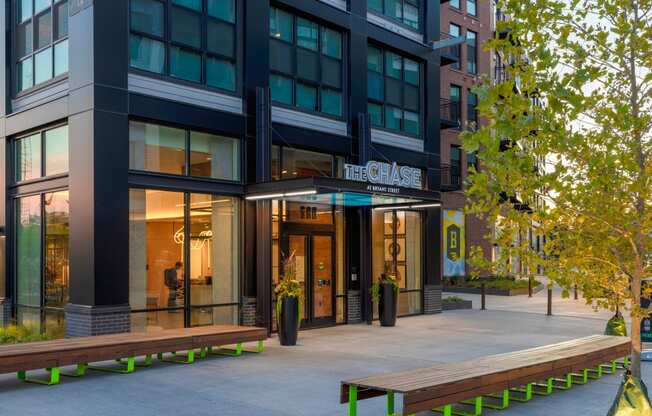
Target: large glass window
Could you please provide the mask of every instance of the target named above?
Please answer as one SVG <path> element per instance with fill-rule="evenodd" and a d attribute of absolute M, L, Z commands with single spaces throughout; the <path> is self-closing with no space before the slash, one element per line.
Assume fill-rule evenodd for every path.
<path fill-rule="evenodd" d="M 238 324 L 239 280 L 239 269 L 240 265 L 239 252 L 239 207 L 237 198 L 199 194 L 190 194 L 190 285 L 191 325 Z"/>
<path fill-rule="evenodd" d="M 44 194 L 45 257 L 44 270 L 45 298 L 44 303 L 46 307 L 52 307 L 63 309 L 68 302 L 69 272 L 69 195 L 67 191 Z"/>
<path fill-rule="evenodd" d="M 37 179 L 42 177 L 68 173 L 69 155 L 68 126 L 61 126 L 55 128 L 44 130 L 26 137 L 18 138 L 14 141 L 15 180 L 18 182 Z"/>
<path fill-rule="evenodd" d="M 461 49 L 459 45 L 450 48 L 451 54 L 458 60 L 452 64 L 451 67 L 458 70 L 461 69 Z M 461 36 L 461 26 L 451 23 L 450 22 L 449 29 L 449 33 L 451 37 L 456 38 Z"/>
<path fill-rule="evenodd" d="M 451 119 L 457 123 L 457 125 L 460 125 L 461 119 L 461 87 L 456 85 L 450 85 L 450 99 L 452 103 L 451 110 Z"/>
<path fill-rule="evenodd" d="M 461 8 L 460 4 L 460 0 L 450 0 L 450 2 L 449 2 L 451 6 L 457 9 L 459 9 Z"/>
<path fill-rule="evenodd" d="M 477 14 L 477 7 L 476 0 L 467 0 L 467 13 L 473 16 L 476 16 Z"/>
<path fill-rule="evenodd" d="M 477 74 L 477 33 L 469 30 L 467 30 L 467 69 L 468 73 L 473 74 Z"/>
<path fill-rule="evenodd" d="M 413 29 L 418 30 L 420 29 L 420 0 L 368 0 L 368 9 L 372 11 L 383 15 L 403 24 L 408 26 Z"/>
<path fill-rule="evenodd" d="M 16 247 L 15 268 L 16 272 L 18 323 L 31 326 L 36 330 L 44 330 L 53 337 L 63 337 L 63 308 L 68 303 L 69 281 L 69 191 L 58 191 L 39 195 L 33 195 L 16 199 Z"/>
<path fill-rule="evenodd" d="M 368 49 L 368 71 L 367 75 L 368 89 L 368 111 L 372 125 L 403 132 L 416 136 L 420 135 L 421 127 L 421 116 L 420 63 L 389 51 L 385 51 L 370 45 Z"/>
<path fill-rule="evenodd" d="M 270 85 L 272 98 L 274 102 L 296 107 L 306 111 L 318 112 L 332 116 L 341 117 L 343 113 L 342 84 L 343 60 L 343 42 L 341 33 L 304 18 L 294 16 L 277 8 L 272 8 L 270 12 Z"/>
<path fill-rule="evenodd" d="M 204 133 L 169 127 L 137 121 L 130 121 L 130 169 L 177 175 L 187 175 L 233 181 L 240 181 L 240 141 L 236 139 Z"/>
<path fill-rule="evenodd" d="M 272 176 L 273 180 L 288 179 L 303 177 L 342 177 L 340 173 L 343 168 L 344 158 L 340 156 L 335 156 L 328 154 L 309 151 L 286 147 L 272 146 Z"/>
<path fill-rule="evenodd" d="M 477 108 L 478 102 L 478 95 L 468 90 L 467 101 L 467 125 L 469 129 L 473 130 L 477 129 L 478 125 L 478 112 Z"/>
<path fill-rule="evenodd" d="M 15 50 L 17 59 L 15 76 L 17 93 L 25 90 L 68 72 L 68 1 L 56 0 L 52 4 L 51 0 L 17 0 L 17 9 L 15 19 Z"/>
<path fill-rule="evenodd" d="M 233 92 L 237 87 L 237 68 L 236 0 L 131 0 L 130 7 L 131 25 L 130 48 L 130 61 L 133 68 L 166 75 L 189 82 L 205 84 L 210 87 Z"/>
<path fill-rule="evenodd" d="M 372 217 L 372 248 L 373 280 L 378 281 L 385 274 L 394 274 L 398 281 L 400 290 L 399 301 L 399 315 L 405 315 L 422 313 L 422 293 L 423 285 L 422 268 L 423 264 L 422 231 L 422 224 L 421 213 L 414 211 L 392 211 L 374 210 Z"/>
<path fill-rule="evenodd" d="M 130 189 L 130 238 L 130 305 L 133 311 L 132 326 L 133 330 L 150 330 L 183 327 L 188 320 L 193 325 L 201 325 L 227 323 L 233 324 L 238 322 L 239 282 L 240 270 L 239 201 L 232 197 L 154 190 Z M 187 222 L 190 229 L 184 228 Z"/>

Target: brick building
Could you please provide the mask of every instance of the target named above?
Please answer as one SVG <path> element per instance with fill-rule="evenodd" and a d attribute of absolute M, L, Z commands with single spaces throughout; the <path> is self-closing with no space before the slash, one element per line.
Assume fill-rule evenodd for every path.
<path fill-rule="evenodd" d="M 465 44 L 451 48 L 447 54 L 458 61 L 441 69 L 441 95 L 443 104 L 449 106 L 450 128 L 442 131 L 441 140 L 442 197 L 444 256 L 444 278 L 466 275 L 469 271 L 465 261 L 469 255 L 471 247 L 480 245 L 487 256 L 491 256 L 492 249 L 491 244 L 483 237 L 490 231 L 484 222 L 472 216 L 465 216 L 462 211 L 465 205 L 464 184 L 470 166 L 478 165 L 474 154 L 466 154 L 461 147 L 462 142 L 459 136 L 463 129 L 474 129 L 478 122 L 476 106 L 478 98 L 472 91 L 473 87 L 481 82 L 483 76 L 493 75 L 492 53 L 483 49 L 482 45 L 494 35 L 494 18 L 495 8 L 492 2 L 484 0 L 452 0 L 441 6 L 440 23 L 442 38 L 463 36 L 467 39 Z"/>

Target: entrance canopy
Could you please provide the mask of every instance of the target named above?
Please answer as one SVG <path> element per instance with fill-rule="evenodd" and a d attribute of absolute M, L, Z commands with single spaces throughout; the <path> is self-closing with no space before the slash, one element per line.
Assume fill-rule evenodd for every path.
<path fill-rule="evenodd" d="M 320 203 L 340 206 L 361 207 L 373 207 L 379 209 L 414 209 L 436 207 L 441 205 L 440 192 L 393 186 L 372 184 L 336 178 L 322 177 L 308 177 L 255 184 L 247 187 L 246 200 L 280 200 L 309 203 Z"/>

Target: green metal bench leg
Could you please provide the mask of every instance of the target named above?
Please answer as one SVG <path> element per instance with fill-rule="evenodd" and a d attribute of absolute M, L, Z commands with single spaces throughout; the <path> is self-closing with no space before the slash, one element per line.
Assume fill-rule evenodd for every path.
<path fill-rule="evenodd" d="M 568 373 L 565 379 L 554 378 L 553 381 L 553 387 L 554 389 L 563 390 L 568 390 L 572 388 L 573 382 L 572 373 Z M 564 383 L 562 384 L 556 384 L 555 382 Z"/>
<path fill-rule="evenodd" d="M 159 361 L 164 362 L 180 364 L 193 364 L 195 357 L 195 351 L 191 349 L 187 351 L 186 355 L 184 356 L 175 352 L 172 352 L 174 358 L 164 358 L 163 353 L 157 353 L 157 357 Z M 185 357 L 183 358 L 178 358 L 176 357 Z"/>
<path fill-rule="evenodd" d="M 539 383 L 533 383 L 533 387 L 542 387 L 546 389 L 543 391 L 535 389 L 533 389 L 533 393 L 534 395 L 543 396 L 548 396 L 552 394 L 553 393 L 554 383 L 554 378 L 548 378 L 545 384 Z"/>
<path fill-rule="evenodd" d="M 129 374 L 135 372 L 135 357 L 128 357 L 126 362 L 120 360 L 116 360 L 125 366 L 121 368 L 98 367 L 96 366 L 88 366 L 87 369 L 95 371 L 104 372 L 116 373 L 123 374 Z"/>
<path fill-rule="evenodd" d="M 453 409 L 451 414 L 458 416 L 481 416 L 483 407 L 487 407 L 487 405 L 484 405 L 482 396 L 479 396 L 472 400 L 461 401 L 460 404 L 470 405 L 474 407 L 474 412 L 470 413 Z"/>
<path fill-rule="evenodd" d="M 242 343 L 237 343 L 235 349 L 223 348 L 217 348 L 219 349 L 215 350 L 214 351 L 212 347 L 208 347 L 208 350 L 209 354 L 218 355 L 232 356 L 237 357 L 242 355 L 243 350 Z"/>
<path fill-rule="evenodd" d="M 617 369 L 617 364 L 616 360 L 612 360 L 609 364 L 601 364 L 600 367 L 602 370 L 604 374 L 612 374 L 616 373 Z"/>
<path fill-rule="evenodd" d="M 571 376 L 572 383 L 576 384 L 581 385 L 587 384 L 589 379 L 588 374 L 588 369 L 583 369 L 580 374 L 576 373 L 572 373 Z"/>
<path fill-rule="evenodd" d="M 523 397 L 521 397 L 513 395 L 510 396 L 511 400 L 513 400 L 519 402 L 527 402 L 531 400 L 532 399 L 533 391 L 533 386 L 532 384 L 528 384 L 523 388 L 513 388 L 509 390 L 512 392 L 524 393 L 526 395 Z"/>
<path fill-rule="evenodd" d="M 357 386 L 355 385 L 349 385 L 349 416 L 357 416 Z"/>
<path fill-rule="evenodd" d="M 78 378 L 79 377 L 83 377 L 86 373 L 87 370 L 89 366 L 87 363 L 79 363 L 81 364 L 77 364 L 77 366 L 74 372 L 73 373 L 69 373 L 61 372 L 61 375 L 67 377 L 74 377 Z"/>
<path fill-rule="evenodd" d="M 30 383 L 49 386 L 56 385 L 60 382 L 60 371 L 58 367 L 46 368 L 46 371 L 48 371 L 50 376 L 49 380 L 32 379 L 27 377 L 26 371 L 22 370 L 17 372 L 18 379 L 28 383 Z"/>
<path fill-rule="evenodd" d="M 489 394 L 484 397 L 496 398 L 500 400 L 500 404 L 496 404 L 484 402 L 482 404 L 483 407 L 494 410 L 504 410 L 509 407 L 510 393 L 509 389 L 505 389 L 501 394 Z"/>
<path fill-rule="evenodd" d="M 603 375 L 603 371 L 602 367 L 599 365 L 594 369 L 587 369 L 588 377 L 588 378 L 592 380 L 596 380 L 601 379 Z"/>
<path fill-rule="evenodd" d="M 387 416 L 394 416 L 395 412 L 395 409 L 394 394 L 392 391 L 388 391 L 387 394 Z"/>
<path fill-rule="evenodd" d="M 151 354 L 146 354 L 144 360 L 142 363 L 135 362 L 135 367 L 140 368 L 146 368 L 151 367 L 153 363 L 153 359 Z M 126 365 L 129 363 L 123 359 L 118 359 L 115 361 L 121 364 Z"/>

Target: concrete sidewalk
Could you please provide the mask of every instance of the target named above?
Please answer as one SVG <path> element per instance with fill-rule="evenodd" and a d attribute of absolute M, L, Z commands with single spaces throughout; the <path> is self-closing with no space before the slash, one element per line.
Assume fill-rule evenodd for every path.
<path fill-rule="evenodd" d="M 276 339 L 268 340 L 264 354 L 239 357 L 215 357 L 189 365 L 157 363 L 152 368 L 139 370 L 130 375 L 92 373 L 81 379 L 64 379 L 58 387 L 44 387 L 19 383 L 13 375 L 0 375 L 0 415 L 130 416 L 237 415 L 294 415 L 327 416 L 347 414 L 346 406 L 338 404 L 340 380 L 389 371 L 417 368 L 439 362 L 453 362 L 485 355 L 521 349 L 603 332 L 605 321 L 601 315 L 586 311 L 583 305 L 575 303 L 573 316 L 547 316 L 527 310 L 538 306 L 524 298 L 499 301 L 514 302 L 520 311 L 496 310 L 499 300 L 492 300 L 493 310 L 455 311 L 433 316 L 421 316 L 399 319 L 397 328 L 361 325 L 351 325 L 301 332 L 298 347 L 280 347 Z M 621 376 L 615 375 L 547 397 L 537 397 L 527 404 L 513 404 L 507 411 L 486 413 L 505 415 L 605 416 L 617 390 Z M 360 402 L 359 415 L 383 415 L 385 410 L 384 397 Z M 652 375 L 652 367 L 646 364 L 644 369 L 645 377 Z"/>

